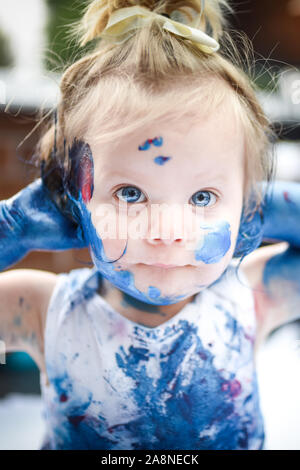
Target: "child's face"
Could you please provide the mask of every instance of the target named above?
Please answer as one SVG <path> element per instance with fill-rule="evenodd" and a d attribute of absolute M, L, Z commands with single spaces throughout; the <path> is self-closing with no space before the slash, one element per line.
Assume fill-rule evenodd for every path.
<path fill-rule="evenodd" d="M 153 304 L 171 304 L 197 293 L 219 278 L 232 258 L 239 227 L 242 206 L 244 175 L 244 140 L 241 125 L 236 122 L 232 111 L 224 109 L 202 120 L 181 122 L 176 125 L 158 122 L 146 128 L 140 129 L 116 146 L 98 145 L 91 136 L 87 139 L 92 152 L 94 163 L 94 190 L 92 198 L 86 206 L 91 215 L 91 222 L 86 216 L 84 224 L 91 243 L 91 256 L 98 269 L 117 287 L 139 299 Z M 114 263 L 104 263 L 99 244 L 101 238 L 106 258 L 110 260 L 119 260 Z M 127 237 L 127 247 L 124 255 L 120 258 L 126 246 Z"/>

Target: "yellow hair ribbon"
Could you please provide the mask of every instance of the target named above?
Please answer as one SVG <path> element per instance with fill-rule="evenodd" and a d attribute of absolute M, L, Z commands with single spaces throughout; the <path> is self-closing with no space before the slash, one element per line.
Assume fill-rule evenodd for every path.
<path fill-rule="evenodd" d="M 217 51 L 220 47 L 217 41 L 202 31 L 184 24 L 165 17 L 165 16 L 158 14 L 144 7 L 136 5 L 138 6 L 127 7 L 116 10 L 111 15 L 105 28 L 99 36 L 114 42 L 115 43 L 120 44 L 134 34 L 134 30 L 143 27 L 152 17 L 160 18 L 163 23 L 162 27 L 168 31 L 174 34 L 194 42 L 201 50 L 207 53 L 211 53 Z"/>

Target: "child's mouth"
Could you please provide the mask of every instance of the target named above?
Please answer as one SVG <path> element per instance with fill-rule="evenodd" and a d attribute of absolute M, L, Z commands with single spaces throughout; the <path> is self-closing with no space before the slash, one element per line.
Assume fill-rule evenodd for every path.
<path fill-rule="evenodd" d="M 166 269 L 176 268 L 180 266 L 172 264 L 167 264 L 157 263 L 150 266 L 158 267 Z"/>
<path fill-rule="evenodd" d="M 142 266 L 152 267 L 164 269 L 170 269 L 181 268 L 191 266 L 189 265 L 180 265 L 172 264 L 154 263 L 138 263 Z"/>

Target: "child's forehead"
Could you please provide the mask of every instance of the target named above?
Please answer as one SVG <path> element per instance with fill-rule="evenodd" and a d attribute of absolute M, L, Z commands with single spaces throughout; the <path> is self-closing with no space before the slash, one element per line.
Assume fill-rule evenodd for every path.
<path fill-rule="evenodd" d="M 140 128 L 112 143 L 108 143 L 103 146 L 90 142 L 96 166 L 103 171 L 124 172 L 128 167 L 132 170 L 142 168 L 146 171 L 152 172 L 158 169 L 172 171 L 175 167 L 191 173 L 208 172 L 212 174 L 229 170 L 233 165 L 242 163 L 244 152 L 244 133 L 238 122 L 233 118 L 232 113 L 219 113 L 192 120 L 180 120 L 172 122 L 163 121 L 152 123 Z"/>
<path fill-rule="evenodd" d="M 103 154 L 124 154 L 125 150 L 135 151 L 141 153 L 146 150 L 150 153 L 167 147 L 176 149 L 181 147 L 206 148 L 213 148 L 215 149 L 234 146 L 243 138 L 244 132 L 241 121 L 237 119 L 232 109 L 224 107 L 217 112 L 211 113 L 207 115 L 201 115 L 201 111 L 197 116 L 169 120 L 164 118 L 140 127 L 131 132 L 121 136 L 113 141 L 97 145 L 97 135 L 91 136 L 91 142 L 98 154 L 101 148 Z"/>

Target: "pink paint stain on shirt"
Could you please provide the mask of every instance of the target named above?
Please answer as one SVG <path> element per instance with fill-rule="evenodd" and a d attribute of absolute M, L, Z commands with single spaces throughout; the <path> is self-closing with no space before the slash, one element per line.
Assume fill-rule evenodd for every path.
<path fill-rule="evenodd" d="M 241 385 L 239 381 L 235 379 L 232 380 L 224 383 L 223 383 L 221 387 L 222 391 L 229 391 L 230 395 L 234 398 L 238 396 L 240 394 L 241 390 Z"/>

